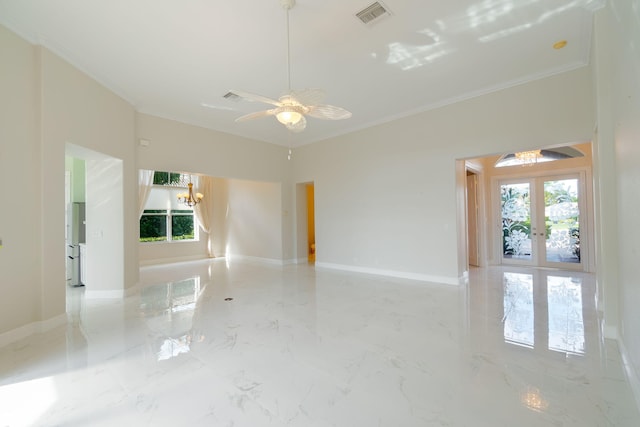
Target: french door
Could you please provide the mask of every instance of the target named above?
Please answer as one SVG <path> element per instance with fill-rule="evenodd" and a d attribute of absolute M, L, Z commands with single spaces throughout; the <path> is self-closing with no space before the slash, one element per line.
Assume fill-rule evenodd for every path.
<path fill-rule="evenodd" d="M 500 227 L 501 259 L 503 264 L 514 264 L 572 269 L 583 269 L 583 261 L 580 248 L 581 223 L 586 224 L 583 207 L 584 179 L 581 173 L 563 175 L 512 179 L 499 181 L 500 207 Z"/>

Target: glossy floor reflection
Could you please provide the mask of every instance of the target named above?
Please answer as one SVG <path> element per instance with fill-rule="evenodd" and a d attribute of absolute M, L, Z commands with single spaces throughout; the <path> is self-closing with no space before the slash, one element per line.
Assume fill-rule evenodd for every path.
<path fill-rule="evenodd" d="M 450 286 L 319 269 L 306 265 L 280 267 L 250 263 L 200 262 L 143 268 L 139 293 L 122 301 L 84 300 L 81 289 L 70 289 L 68 326 L 0 348 L 0 426 L 115 426 L 119 425 L 186 426 L 639 426 L 640 419 L 624 375 L 616 344 L 602 339 L 595 304 L 595 283 L 592 275 L 524 269 L 493 268 L 472 270 L 469 286 Z"/>

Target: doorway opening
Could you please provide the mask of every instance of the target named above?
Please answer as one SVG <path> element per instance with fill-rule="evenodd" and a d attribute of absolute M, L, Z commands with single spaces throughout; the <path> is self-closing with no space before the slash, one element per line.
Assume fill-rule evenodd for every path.
<path fill-rule="evenodd" d="M 588 142 L 530 151 L 539 153 L 536 162 L 516 162 L 519 153 L 513 154 L 510 163 L 504 160 L 509 156 L 502 154 L 459 160 L 458 184 L 465 189 L 464 197 L 458 197 L 458 216 L 464 220 L 459 233 L 459 262 L 462 270 L 475 265 L 517 265 L 594 272 L 596 263 L 594 252 L 592 175 L 592 144 Z"/>
<path fill-rule="evenodd" d="M 314 188 L 314 184 L 309 182 L 306 186 L 307 219 L 307 240 L 308 262 L 311 263 L 315 263 L 316 255 L 315 226 L 315 211 Z"/>
<path fill-rule="evenodd" d="M 75 287 L 84 286 L 86 279 L 86 265 L 82 265 L 86 257 L 86 187 L 86 175 L 85 160 L 67 155 L 65 159 L 65 237 L 66 259 L 66 281 L 68 286 Z"/>
<path fill-rule="evenodd" d="M 315 263 L 317 251 L 316 243 L 315 222 L 315 188 L 313 182 L 296 183 L 296 263 Z"/>
<path fill-rule="evenodd" d="M 123 160 L 73 144 L 67 143 L 65 147 L 65 175 L 69 171 L 71 202 L 84 203 L 84 220 L 78 219 L 84 227 L 84 238 L 78 237 L 86 242 L 79 248 L 83 253 L 79 254 L 79 264 L 78 281 L 83 284 L 85 297 L 98 298 L 122 297 L 124 293 L 124 215 Z"/>
<path fill-rule="evenodd" d="M 480 241 L 479 230 L 479 204 L 478 195 L 479 179 L 477 173 L 467 167 L 466 174 L 466 182 L 467 222 L 466 233 L 467 231 L 467 265 L 476 267 L 480 266 L 480 262 L 479 245 Z"/>

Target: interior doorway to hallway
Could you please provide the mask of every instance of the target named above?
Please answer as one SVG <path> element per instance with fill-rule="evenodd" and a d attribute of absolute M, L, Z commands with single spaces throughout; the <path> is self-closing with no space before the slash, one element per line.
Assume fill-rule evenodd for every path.
<path fill-rule="evenodd" d="M 84 230 L 78 241 L 84 240 L 83 253 L 79 253 L 79 265 L 78 280 L 70 284 L 83 283 L 85 295 L 93 298 L 118 297 L 123 295 L 125 271 L 124 264 L 124 215 L 123 160 L 75 144 L 67 143 L 65 147 L 65 171 L 71 170 L 70 179 L 71 202 L 84 203 L 84 219 L 79 219 L 83 226 Z M 69 164 L 77 166 L 71 168 Z M 73 195 L 76 190 L 79 194 Z"/>
<path fill-rule="evenodd" d="M 309 263 L 315 263 L 317 253 L 315 227 L 315 187 L 313 182 L 296 183 L 296 219 L 297 241 L 296 257 L 298 263 L 308 262 Z"/>
<path fill-rule="evenodd" d="M 316 258 L 316 251 L 315 228 L 315 198 L 314 193 L 315 191 L 313 182 L 306 184 L 307 219 L 307 238 L 308 258 L 308 262 L 314 263 Z"/>
<path fill-rule="evenodd" d="M 592 148 L 589 142 L 530 151 L 525 153 L 536 153 L 534 160 L 522 161 L 522 153 L 509 153 L 459 160 L 457 165 L 459 232 L 458 236 L 459 248 L 458 257 L 461 273 L 471 266 L 506 265 L 515 265 L 595 272 L 594 211 L 592 172 Z"/>

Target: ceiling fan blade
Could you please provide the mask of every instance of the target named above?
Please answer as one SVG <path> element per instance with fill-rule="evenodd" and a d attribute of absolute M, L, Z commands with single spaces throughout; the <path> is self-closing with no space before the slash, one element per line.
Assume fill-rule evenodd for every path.
<path fill-rule="evenodd" d="M 332 120 L 338 120 L 350 118 L 352 115 L 352 113 L 340 107 L 329 105 L 317 105 L 313 106 L 310 106 L 307 115 L 317 118 L 321 119 Z"/>
<path fill-rule="evenodd" d="M 280 106 L 282 105 L 279 101 L 259 95 L 247 92 L 232 90 L 231 93 L 235 94 L 240 97 L 246 100 L 254 102 L 260 102 L 276 106 Z"/>
<path fill-rule="evenodd" d="M 306 106 L 313 106 L 318 105 L 324 100 L 325 96 L 324 92 L 319 89 L 305 89 L 301 90 L 289 91 L 289 96 L 291 97 L 300 104 Z"/>
<path fill-rule="evenodd" d="M 270 109 L 272 110 L 266 110 L 252 113 L 239 117 L 235 119 L 235 122 L 241 122 L 264 117 L 270 116 L 275 114 L 275 109 Z"/>
<path fill-rule="evenodd" d="M 298 133 L 303 131 L 306 127 L 306 120 L 304 116 L 302 116 L 300 120 L 296 123 L 291 125 L 285 125 L 289 130 L 295 133 Z"/>

